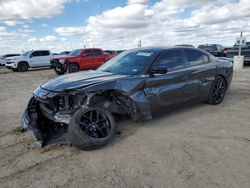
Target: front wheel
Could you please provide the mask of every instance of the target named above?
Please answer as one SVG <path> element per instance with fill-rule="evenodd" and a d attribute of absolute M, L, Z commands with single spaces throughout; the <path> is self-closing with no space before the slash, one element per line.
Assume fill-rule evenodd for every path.
<path fill-rule="evenodd" d="M 223 100 L 225 95 L 226 89 L 226 83 L 224 78 L 220 76 L 217 76 L 215 79 L 213 84 L 210 90 L 208 101 L 209 104 L 215 105 L 220 104 Z"/>
<path fill-rule="evenodd" d="M 81 109 L 77 111 L 71 119 L 70 124 L 68 128 L 68 135 L 70 142 L 70 143 L 83 150 L 89 150 L 98 148 L 103 146 L 107 144 L 111 141 L 115 134 L 116 124 L 114 119 L 111 113 L 106 109 L 102 107 L 88 107 L 85 109 Z"/>
<path fill-rule="evenodd" d="M 75 64 L 70 64 L 68 67 L 68 73 L 73 73 L 81 71 L 80 70 L 79 66 Z"/>
<path fill-rule="evenodd" d="M 63 75 L 65 72 L 62 66 L 55 66 L 54 68 L 55 72 L 59 75 Z"/>
<path fill-rule="evenodd" d="M 18 71 L 21 72 L 28 71 L 29 66 L 27 62 L 21 62 L 19 63 L 18 64 Z"/>

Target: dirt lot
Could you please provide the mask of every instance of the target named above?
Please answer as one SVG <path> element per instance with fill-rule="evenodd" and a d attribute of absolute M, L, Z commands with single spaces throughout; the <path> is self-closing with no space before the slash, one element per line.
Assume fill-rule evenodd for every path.
<path fill-rule="evenodd" d="M 19 133 L 18 129 L 20 122 L 21 115 L 34 88 L 45 80 L 56 76 L 52 70 L 39 70 L 22 73 L 14 73 L 6 69 L 0 68 L 0 169 L 0 187 L 124 187 L 148 188 L 153 187 L 185 187 L 189 188 L 202 187 L 221 187 L 250 188 L 250 68 L 234 73 L 233 82 L 223 103 L 218 106 L 212 106 L 205 104 L 197 104 L 187 107 L 178 109 L 159 116 L 150 121 L 142 123 L 135 123 L 128 121 L 118 124 L 122 135 L 117 135 L 114 141 L 109 145 L 101 149 L 93 151 L 81 151 L 67 145 L 54 145 L 42 149 L 36 148 L 30 133 Z"/>

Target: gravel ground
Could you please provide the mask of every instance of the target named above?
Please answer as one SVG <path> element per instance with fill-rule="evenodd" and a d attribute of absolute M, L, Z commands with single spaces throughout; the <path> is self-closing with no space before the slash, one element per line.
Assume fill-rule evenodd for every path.
<path fill-rule="evenodd" d="M 218 106 L 213 106 L 201 103 L 179 108 L 156 117 L 151 121 L 140 123 L 127 121 L 117 124 L 122 135 L 117 135 L 113 142 L 107 146 L 98 150 L 90 151 L 81 151 L 68 145 L 55 145 L 46 147 L 42 149 L 36 148 L 30 133 L 19 133 L 21 115 L 34 89 L 45 80 L 56 76 L 52 70 L 37 70 L 21 73 L 12 72 L 4 68 L 0 68 L 0 165 L 0 187 L 47 187 L 109 187 L 132 187 L 139 188 L 182 187 L 193 188 L 200 187 L 204 188 L 221 187 L 250 188 L 250 182 L 250 68 L 235 72 L 232 84 L 222 104 Z"/>

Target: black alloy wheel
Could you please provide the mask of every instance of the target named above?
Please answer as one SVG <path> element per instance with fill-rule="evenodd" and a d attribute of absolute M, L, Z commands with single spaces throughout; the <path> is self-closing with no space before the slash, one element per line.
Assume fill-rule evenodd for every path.
<path fill-rule="evenodd" d="M 112 140 L 115 135 L 116 124 L 112 114 L 106 109 L 102 107 L 98 106 L 94 107 L 88 107 L 85 109 L 81 109 L 76 112 L 71 119 L 68 129 L 68 135 L 70 142 L 70 143 L 83 150 L 89 150 L 98 148 L 107 144 Z"/>
<path fill-rule="evenodd" d="M 20 62 L 18 65 L 18 71 L 23 72 L 28 70 L 29 66 L 27 62 Z"/>
<path fill-rule="evenodd" d="M 95 110 L 92 110 L 88 111 L 84 114 L 82 116 L 79 122 L 79 125 L 84 132 L 89 136 L 97 139 L 100 138 L 104 138 L 108 136 L 110 134 L 111 128 L 110 122 L 106 114 L 101 111 Z"/>
<path fill-rule="evenodd" d="M 209 99 L 209 103 L 212 104 L 220 104 L 223 100 L 225 95 L 226 89 L 226 83 L 223 77 L 219 76 L 215 78 L 215 80 L 210 92 Z"/>

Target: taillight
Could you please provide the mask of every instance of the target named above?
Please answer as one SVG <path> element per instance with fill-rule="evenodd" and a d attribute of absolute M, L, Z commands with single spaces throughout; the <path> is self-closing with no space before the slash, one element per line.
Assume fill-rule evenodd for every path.
<path fill-rule="evenodd" d="M 228 51 L 226 50 L 224 50 L 224 57 L 227 57 L 228 53 Z"/>

